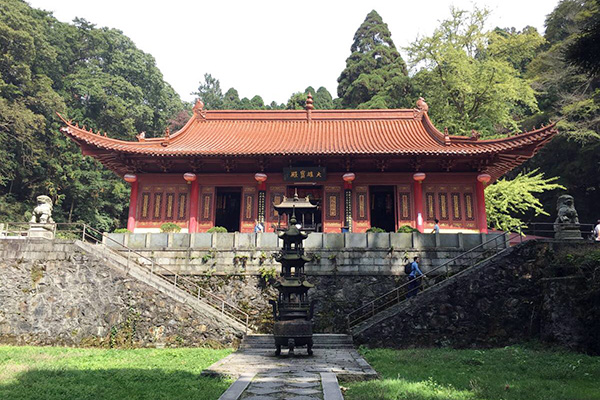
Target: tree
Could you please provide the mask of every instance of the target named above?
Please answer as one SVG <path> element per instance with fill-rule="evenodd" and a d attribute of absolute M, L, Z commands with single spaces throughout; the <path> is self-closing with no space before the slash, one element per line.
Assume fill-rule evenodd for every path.
<path fill-rule="evenodd" d="M 6 220 L 24 220 L 38 194 L 49 194 L 54 202 L 54 217 L 58 222 L 83 221 L 105 231 L 124 223 L 129 188 L 124 182 L 93 159 L 83 156 L 78 146 L 58 131 L 62 124 L 56 116 L 58 112 L 96 131 L 103 130 L 120 139 L 132 139 L 137 132 L 146 131 L 150 136 L 162 133 L 169 118 L 185 107 L 174 90 L 165 82 L 152 57 L 136 48 L 132 41 L 117 30 L 97 27 L 85 20 L 76 19 L 73 24 L 60 23 L 49 13 L 31 8 L 24 1 L 4 0 L 0 13 L 0 125 L 0 213 Z"/>
<path fill-rule="evenodd" d="M 525 226 L 521 218 L 528 213 L 532 212 L 535 216 L 540 215 L 549 215 L 544 209 L 542 203 L 536 198 L 535 194 L 558 189 L 566 189 L 562 185 L 555 183 L 556 177 L 547 179 L 537 169 L 526 173 L 520 173 L 514 180 L 501 179 L 486 188 L 485 192 L 486 210 L 488 221 L 488 225 L 496 229 L 511 232 L 521 232 L 521 228 Z"/>
<path fill-rule="evenodd" d="M 582 222 L 594 222 L 598 217 L 597 206 L 600 202 L 600 165 L 597 160 L 600 149 L 600 77 L 592 75 L 582 70 L 568 59 L 568 49 L 593 22 L 596 18 L 597 3 L 592 1 L 570 0 L 562 0 L 548 16 L 546 22 L 546 34 L 547 44 L 528 66 L 528 77 L 532 82 L 541 111 L 525 122 L 529 126 L 555 120 L 560 134 L 522 167 L 525 168 L 539 168 L 549 176 L 560 175 L 560 181 L 576 199 L 577 207 Z M 554 199 L 551 194 L 541 194 L 542 203 L 553 203 Z"/>
<path fill-rule="evenodd" d="M 314 104 L 316 109 L 333 109 L 333 101 L 332 96 L 328 90 L 324 87 L 320 87 L 316 92 L 317 93 L 313 93 L 314 97 Z"/>
<path fill-rule="evenodd" d="M 204 82 L 200 82 L 197 92 L 192 92 L 193 95 L 196 95 L 203 101 L 205 109 L 210 110 L 216 110 L 223 109 L 223 95 L 220 87 L 220 83 L 218 79 L 214 78 L 211 74 L 207 73 L 204 76 Z"/>
<path fill-rule="evenodd" d="M 476 8 L 471 12 L 451 8 L 451 17 L 443 21 L 431 36 L 421 38 L 411 44 L 408 50 L 412 66 L 421 68 L 415 75 L 415 85 L 429 104 L 434 122 L 449 129 L 452 134 L 466 134 L 475 128 L 486 137 L 517 130 L 519 120 L 538 109 L 533 90 L 523 75 L 524 66 L 544 41 L 534 28 L 527 28 L 520 32 L 498 29 L 487 32 L 484 27 L 489 11 Z"/>
<path fill-rule="evenodd" d="M 338 79 L 338 95 L 341 100 L 341 106 L 345 108 L 385 108 L 409 106 L 408 94 L 410 93 L 410 82 L 406 65 L 393 43 L 388 27 L 374 9 L 368 15 L 355 34 L 353 43 L 351 47 L 351 54 L 346 61 L 346 66 Z"/>
<path fill-rule="evenodd" d="M 600 53 L 600 4 L 597 0 L 588 2 L 590 10 L 588 15 L 584 16 L 583 26 L 581 31 L 574 40 L 570 42 L 567 46 L 565 54 L 566 58 L 569 63 L 578 67 L 585 72 L 591 75 L 596 75 L 600 74 L 600 60 L 598 56 Z"/>

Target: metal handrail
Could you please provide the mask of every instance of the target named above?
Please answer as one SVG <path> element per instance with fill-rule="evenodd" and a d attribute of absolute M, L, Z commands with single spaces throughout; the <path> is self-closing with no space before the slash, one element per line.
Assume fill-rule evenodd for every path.
<path fill-rule="evenodd" d="M 349 331 L 353 327 L 369 318 L 393 305 L 400 303 L 406 300 L 407 291 L 405 291 L 410 282 L 406 282 L 398 287 L 380 296 L 347 314 L 347 323 Z M 480 262 L 490 257 L 486 253 L 493 248 L 485 248 L 489 243 L 494 242 L 494 248 L 495 252 L 492 256 L 496 255 L 509 247 L 510 237 L 509 233 L 503 233 L 479 245 L 428 271 L 429 274 L 444 268 L 446 277 L 442 280 L 431 286 L 432 287 L 447 279 L 450 275 L 451 271 L 450 266 L 456 267 L 458 260 L 474 254 L 478 252 L 481 257 L 467 259 L 468 262 L 475 260 L 471 265 L 459 264 L 458 267 L 465 267 L 458 272 L 461 272 L 476 265 Z M 498 238 L 503 238 L 504 247 L 498 252 Z M 415 279 L 423 280 L 425 276 L 420 276 Z M 359 313 L 359 316 L 353 319 L 352 316 Z"/>
<path fill-rule="evenodd" d="M 71 227 L 81 227 L 81 229 L 67 230 L 58 230 L 60 232 L 64 232 L 76 234 L 81 234 L 82 241 L 86 242 L 90 239 L 97 243 L 103 243 L 102 239 L 104 238 L 127 251 L 127 268 L 128 270 L 132 254 L 137 256 L 136 264 L 152 274 L 172 284 L 176 287 L 190 294 L 198 299 L 203 301 L 223 314 L 243 324 L 247 334 L 249 323 L 249 314 L 229 303 L 222 298 L 204 289 L 191 280 L 184 277 L 177 273 L 170 270 L 159 264 L 152 259 L 122 244 L 100 231 L 84 223 L 54 223 L 53 230 L 56 235 L 58 227 L 66 226 Z M 29 223 L 14 223 L 10 222 L 6 224 L 6 230 L 3 226 L 0 234 L 6 235 L 10 233 L 15 234 L 22 235 L 23 230 L 8 230 L 9 225 L 18 226 L 29 226 Z M 148 263 L 143 263 L 138 260 L 144 260 Z M 112 248 L 107 246 L 111 251 L 115 251 Z M 169 276 L 173 277 L 171 280 Z"/>

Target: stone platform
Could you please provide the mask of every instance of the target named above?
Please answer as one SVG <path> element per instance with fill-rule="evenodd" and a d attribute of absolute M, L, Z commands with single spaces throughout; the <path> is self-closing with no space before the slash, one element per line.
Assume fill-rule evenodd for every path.
<path fill-rule="evenodd" d="M 349 380 L 364 380 L 377 378 L 377 373 L 353 347 L 351 336 L 336 334 L 315 334 L 313 338 L 314 342 L 314 356 L 307 356 L 305 348 L 297 348 L 294 355 L 288 355 L 288 351 L 284 348 L 280 356 L 275 356 L 275 343 L 272 335 L 246 335 L 239 350 L 214 364 L 201 373 L 207 375 L 217 375 L 237 378 L 236 382 L 221 396 L 220 400 L 343 400 L 337 377 Z"/>
<path fill-rule="evenodd" d="M 286 374 L 298 372 L 309 373 L 334 373 L 339 378 L 351 380 L 365 380 L 377 378 L 377 373 L 355 349 L 349 346 L 334 345 L 336 341 L 347 342 L 346 335 L 315 335 L 314 356 L 307 356 L 305 348 L 296 348 L 294 356 L 288 356 L 287 349 L 283 348 L 281 356 L 275 356 L 274 340 L 272 346 L 263 345 L 270 342 L 263 340 L 257 341 L 256 345 L 261 347 L 252 347 L 243 343 L 239 350 L 212 365 L 201 374 L 226 376 L 238 378 L 244 374 Z M 325 343 L 329 343 L 331 348 L 325 348 Z"/>

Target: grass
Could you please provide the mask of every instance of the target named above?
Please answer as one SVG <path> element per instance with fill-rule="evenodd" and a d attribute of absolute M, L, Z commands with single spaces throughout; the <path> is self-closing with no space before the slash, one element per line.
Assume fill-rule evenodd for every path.
<path fill-rule="evenodd" d="M 119 399 L 178 399 L 211 400 L 218 399 L 232 382 L 228 380 L 199 376 L 200 372 L 213 363 L 229 354 L 232 350 L 192 349 L 135 349 L 131 350 L 81 349 L 50 347 L 22 347 L 0 346 L 0 399 L 20 400 L 25 399 L 45 400 L 64 399 L 92 400 Z"/>
<path fill-rule="evenodd" d="M 528 347 L 514 346 L 498 349 L 482 350 L 426 349 L 398 350 L 361 348 L 361 353 L 382 377 L 378 380 L 363 382 L 346 382 L 341 384 L 349 388 L 345 394 L 345 400 L 399 400 L 403 399 L 420 400 L 543 400 L 600 400 L 600 358 L 562 351 L 542 350 Z"/>

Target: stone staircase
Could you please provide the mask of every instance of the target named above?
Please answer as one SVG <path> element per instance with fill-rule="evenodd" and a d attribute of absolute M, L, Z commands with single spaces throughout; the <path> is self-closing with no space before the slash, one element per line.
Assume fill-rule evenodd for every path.
<path fill-rule="evenodd" d="M 502 257 L 512 252 L 514 248 L 506 248 L 500 251 L 453 275 L 445 279 L 436 285 L 426 288 L 415 296 L 404 300 L 385 309 L 376 313 L 376 314 L 354 326 L 349 329 L 351 336 L 355 337 L 363 332 L 387 319 L 392 317 L 406 310 L 422 301 L 425 296 L 435 296 L 438 291 L 447 286 L 452 284 L 457 280 L 462 279 L 465 272 L 472 271 L 480 268 L 484 268 L 494 262 L 497 257 Z"/>
<path fill-rule="evenodd" d="M 313 334 L 313 349 L 352 349 L 354 348 L 352 336 L 344 334 Z M 240 345 L 240 350 L 259 349 L 264 349 L 275 350 L 275 344 L 273 335 L 263 334 L 249 334 L 245 336 Z"/>
<path fill-rule="evenodd" d="M 101 259 L 110 266 L 150 286 L 173 299 L 174 300 L 188 305 L 200 312 L 209 315 L 217 321 L 228 326 L 237 332 L 240 336 L 244 334 L 248 331 L 246 326 L 223 312 L 216 309 L 214 305 L 209 304 L 203 300 L 200 296 L 197 297 L 182 289 L 174 285 L 160 275 L 151 272 L 147 266 L 143 266 L 133 258 L 129 258 L 108 248 L 102 244 L 92 244 L 78 240 L 73 243 L 80 249 L 93 257 Z"/>

